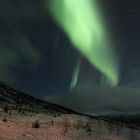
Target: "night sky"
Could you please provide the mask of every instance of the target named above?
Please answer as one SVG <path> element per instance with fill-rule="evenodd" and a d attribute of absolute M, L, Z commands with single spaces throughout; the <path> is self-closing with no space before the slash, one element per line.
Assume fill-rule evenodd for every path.
<path fill-rule="evenodd" d="M 22 1 L 16 0 L 1 0 L 0 3 L 0 80 L 16 89 L 52 102 L 60 104 L 71 108 L 77 111 L 93 114 L 98 113 L 120 113 L 124 112 L 131 113 L 138 113 L 140 106 L 139 99 L 140 101 L 140 22 L 140 0 L 98 0 L 102 15 L 106 21 L 109 29 L 107 33 L 112 43 L 112 47 L 115 52 L 114 56 L 117 60 L 115 64 L 118 68 L 119 74 L 118 86 L 113 87 L 102 85 L 100 81 L 101 75 L 100 71 L 93 66 L 91 64 L 85 56 L 81 54 L 79 50 L 76 49 L 63 29 L 59 26 L 50 13 L 48 9 L 49 1 L 41 0 L 26 0 Z M 69 90 L 72 79 L 74 69 L 78 64 L 80 58 L 80 71 L 76 85 L 72 91 Z M 110 49 L 110 53 L 112 53 Z"/>

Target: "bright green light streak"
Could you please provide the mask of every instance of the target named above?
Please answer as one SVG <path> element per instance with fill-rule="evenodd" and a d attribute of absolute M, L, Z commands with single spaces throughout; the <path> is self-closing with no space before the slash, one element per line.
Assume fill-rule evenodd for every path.
<path fill-rule="evenodd" d="M 81 63 L 81 62 L 82 61 L 80 57 L 75 65 L 73 73 L 71 82 L 69 90 L 70 92 L 73 91 L 77 84 L 80 71 Z"/>
<path fill-rule="evenodd" d="M 79 50 L 88 60 L 93 66 L 97 69 L 110 81 L 110 85 L 115 86 L 118 84 L 118 76 L 119 78 L 118 70 L 116 66 L 116 62 L 114 58 L 114 54 L 109 52 L 113 49 L 112 48 L 106 36 L 106 33 L 103 25 L 102 18 L 99 14 L 99 11 L 96 4 L 96 0 L 50 0 L 49 9 L 52 14 L 54 18 L 68 35 L 75 48 Z"/>

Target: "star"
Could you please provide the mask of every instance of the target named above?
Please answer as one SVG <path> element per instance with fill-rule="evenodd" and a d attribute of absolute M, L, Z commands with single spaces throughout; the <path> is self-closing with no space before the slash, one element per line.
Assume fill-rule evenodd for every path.
<path fill-rule="evenodd" d="M 14 23 L 16 21 L 14 19 L 10 19 L 10 23 Z"/>
<path fill-rule="evenodd" d="M 113 15 L 112 14 L 112 19 L 113 19 L 117 18 Z"/>
<path fill-rule="evenodd" d="M 119 54 L 118 56 L 117 54 L 117 58 L 120 58 Z"/>
<path fill-rule="evenodd" d="M 116 67 L 120 67 L 121 66 L 117 63 L 116 62 Z"/>
<path fill-rule="evenodd" d="M 24 14 L 23 17 L 26 18 L 27 18 L 27 14 Z"/>
<path fill-rule="evenodd" d="M 120 43 L 120 40 L 118 38 L 117 43 Z"/>
<path fill-rule="evenodd" d="M 43 63 L 47 63 L 47 60 L 45 59 L 43 59 Z"/>
<path fill-rule="evenodd" d="M 135 13 L 137 11 L 135 9 L 131 9 L 131 13 Z"/>

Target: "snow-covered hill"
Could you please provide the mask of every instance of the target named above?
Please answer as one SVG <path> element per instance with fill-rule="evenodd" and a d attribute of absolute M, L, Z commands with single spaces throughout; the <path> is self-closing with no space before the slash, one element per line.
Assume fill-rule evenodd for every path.
<path fill-rule="evenodd" d="M 2 107 L 6 105 L 10 107 L 12 109 L 16 108 L 21 109 L 27 109 L 34 110 L 38 112 L 55 113 L 59 112 L 60 113 L 75 113 L 75 112 L 67 108 L 53 104 L 54 103 L 49 103 L 45 101 L 41 100 L 40 99 L 26 94 L 13 89 L 5 84 L 1 82 L 0 83 L 0 106 Z"/>
<path fill-rule="evenodd" d="M 79 114 L 67 108 L 43 101 L 39 99 L 20 92 L 13 89 L 1 82 L 0 83 L 0 140 L 140 140 L 140 129 L 139 125 L 135 125 L 135 123 L 128 123 L 129 121 L 128 119 L 126 122 L 119 119 L 115 119 L 115 117 L 111 118 L 107 116 L 105 117 L 93 117 L 85 115 Z M 34 123 L 39 123 L 39 128 L 34 128 Z"/>

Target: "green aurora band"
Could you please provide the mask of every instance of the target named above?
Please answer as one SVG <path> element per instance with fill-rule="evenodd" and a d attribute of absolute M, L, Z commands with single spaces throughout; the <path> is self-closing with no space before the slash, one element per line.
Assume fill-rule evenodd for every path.
<path fill-rule="evenodd" d="M 55 20 L 62 28 L 66 33 L 76 49 L 80 51 L 80 52 L 91 64 L 93 66 L 102 73 L 103 77 L 105 77 L 108 84 L 112 86 L 117 86 L 119 79 L 119 71 L 116 65 L 116 61 L 114 52 L 112 46 L 107 37 L 107 32 L 104 27 L 104 22 L 102 21 L 103 19 L 100 15 L 99 9 L 97 6 L 96 0 L 50 0 L 49 6 L 48 7 Z"/>
<path fill-rule="evenodd" d="M 74 67 L 74 69 L 71 82 L 69 90 L 71 93 L 73 91 L 77 84 L 79 75 L 80 73 L 80 69 L 82 61 L 82 60 L 81 56 L 80 59 L 79 57 Z"/>

